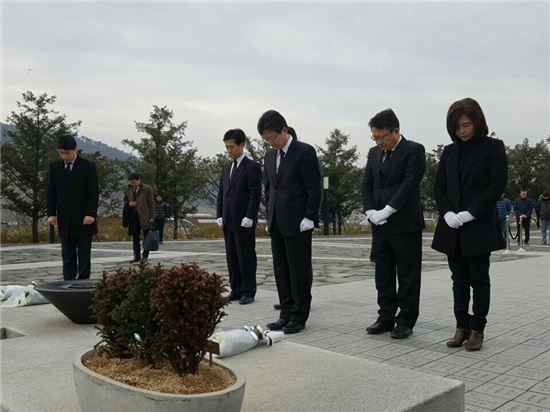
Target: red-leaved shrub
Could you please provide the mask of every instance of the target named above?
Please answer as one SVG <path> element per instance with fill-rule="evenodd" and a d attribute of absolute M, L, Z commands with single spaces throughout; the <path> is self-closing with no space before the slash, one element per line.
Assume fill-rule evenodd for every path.
<path fill-rule="evenodd" d="M 154 317 L 160 328 L 158 335 L 159 339 L 154 343 L 159 345 L 159 349 L 167 358 L 178 374 L 197 373 L 200 362 L 206 353 L 205 349 L 208 337 L 213 333 L 216 326 L 226 314 L 222 309 L 229 303 L 229 299 L 222 296 L 222 293 L 227 291 L 223 279 L 215 274 L 210 274 L 194 263 L 185 263 L 167 270 L 161 275 L 151 297 L 151 307 L 155 309 L 156 313 Z"/>

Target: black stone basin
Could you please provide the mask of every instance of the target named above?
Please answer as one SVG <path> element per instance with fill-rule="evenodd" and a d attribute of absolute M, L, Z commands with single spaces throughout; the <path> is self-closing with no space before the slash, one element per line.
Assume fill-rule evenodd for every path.
<path fill-rule="evenodd" d="M 93 291 L 98 280 L 85 279 L 81 280 L 59 281 L 40 284 L 35 286 L 34 289 L 41 293 L 44 297 L 73 322 L 79 324 L 92 324 L 97 322 L 92 317 L 92 313 L 91 308 Z"/>

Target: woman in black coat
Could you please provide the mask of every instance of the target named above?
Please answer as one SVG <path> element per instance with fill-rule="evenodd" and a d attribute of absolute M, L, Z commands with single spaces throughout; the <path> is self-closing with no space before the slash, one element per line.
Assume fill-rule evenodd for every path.
<path fill-rule="evenodd" d="M 503 141 L 488 137 L 488 129 L 483 111 L 477 102 L 469 97 L 451 104 L 447 116 L 447 129 L 453 143 L 445 147 L 440 160 L 435 183 L 435 198 L 439 216 L 433 241 L 432 248 L 447 255 L 449 267 L 452 273 L 454 305 L 454 312 L 456 320 L 456 333 L 447 343 L 447 347 L 459 347 L 463 345 L 470 351 L 479 350 L 482 345 L 490 298 L 489 260 L 491 251 L 505 248 L 504 240 L 499 224 L 496 203 L 500 196 L 504 192 L 507 180 L 507 159 Z M 470 289 L 473 290 L 473 314 L 469 314 Z"/>

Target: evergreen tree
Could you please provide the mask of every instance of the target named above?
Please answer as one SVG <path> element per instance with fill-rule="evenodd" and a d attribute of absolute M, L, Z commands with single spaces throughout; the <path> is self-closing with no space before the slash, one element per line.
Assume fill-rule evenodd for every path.
<path fill-rule="evenodd" d="M 56 158 L 56 141 L 59 135 L 69 133 L 75 133 L 80 122 L 66 123 L 66 115 L 60 114 L 51 108 L 56 100 L 56 96 L 49 96 L 45 93 L 36 96 L 32 91 L 27 91 L 22 94 L 22 101 L 17 102 L 18 112 L 13 111 L 6 121 L 16 127 L 14 131 L 6 131 L 10 141 L 1 145 L 2 159 L 1 166 L 2 178 L 1 185 L 3 202 L 3 207 L 30 218 L 32 225 L 32 243 L 38 243 L 38 221 L 46 216 L 48 177 L 48 164 Z"/>
<path fill-rule="evenodd" d="M 363 171 L 357 166 L 358 156 L 356 145 L 348 148 L 349 136 L 343 133 L 338 129 L 334 129 L 325 141 L 326 148 L 318 147 L 321 175 L 324 177 L 329 176 L 329 182 L 328 199 L 322 200 L 328 202 L 328 209 L 329 215 L 334 219 L 338 226 L 338 234 L 341 234 L 342 227 L 353 212 L 360 211 L 362 206 L 361 184 Z"/>
<path fill-rule="evenodd" d="M 507 148 L 509 172 L 506 192 L 508 196 L 514 197 L 518 196 L 520 190 L 525 189 L 529 191 L 529 196 L 536 201 L 542 192 L 550 190 L 550 137 L 545 140 L 541 140 L 530 147 L 529 139 L 525 138 L 521 144 L 517 144 L 512 148 Z"/>
<path fill-rule="evenodd" d="M 166 107 L 154 106 L 147 123 L 136 122 L 136 130 L 148 135 L 137 142 L 126 139 L 122 141 L 138 153 L 139 160 L 138 171 L 144 183 L 153 185 L 155 193 L 160 193 L 170 205 L 174 219 L 174 240 L 177 236 L 179 219 L 185 218 L 186 214 L 196 211 L 199 201 L 204 197 L 205 187 L 205 173 L 201 169 L 202 161 L 197 153 L 197 149 L 192 147 L 192 142 L 184 140 L 187 121 L 177 124 L 173 122 L 174 113 Z"/>

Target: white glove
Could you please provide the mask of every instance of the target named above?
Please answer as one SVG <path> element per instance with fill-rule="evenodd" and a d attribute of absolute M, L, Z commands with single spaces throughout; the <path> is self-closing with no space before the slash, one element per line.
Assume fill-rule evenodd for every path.
<path fill-rule="evenodd" d="M 444 219 L 448 226 L 454 229 L 458 229 L 463 224 L 455 213 L 451 211 L 450 211 L 446 213 L 445 212 Z"/>
<path fill-rule="evenodd" d="M 376 210 L 374 209 L 370 209 L 366 211 L 365 214 L 368 220 L 370 220 L 370 219 L 374 212 L 376 212 Z"/>
<path fill-rule="evenodd" d="M 270 232 L 269 231 L 269 227 L 266 223 L 265 230 L 265 232 L 269 234 Z"/>
<path fill-rule="evenodd" d="M 311 230 L 314 228 L 314 223 L 313 221 L 309 219 L 304 217 L 300 223 L 300 232 Z"/>
<path fill-rule="evenodd" d="M 382 225 L 386 223 L 388 218 L 394 213 L 398 211 L 392 207 L 388 205 L 386 205 L 383 209 L 372 212 L 369 219 L 373 224 L 378 225 Z"/>
<path fill-rule="evenodd" d="M 220 217 L 216 219 L 216 221 L 219 227 L 222 228 L 223 226 L 223 219 L 224 218 Z"/>
<path fill-rule="evenodd" d="M 470 212 L 466 211 L 461 211 L 456 215 L 459 221 L 463 224 L 473 221 L 475 218 Z"/>
<path fill-rule="evenodd" d="M 253 220 L 248 218 L 249 217 L 244 217 L 242 220 L 241 224 L 240 226 L 244 228 L 248 228 L 252 227 L 253 223 Z"/>

